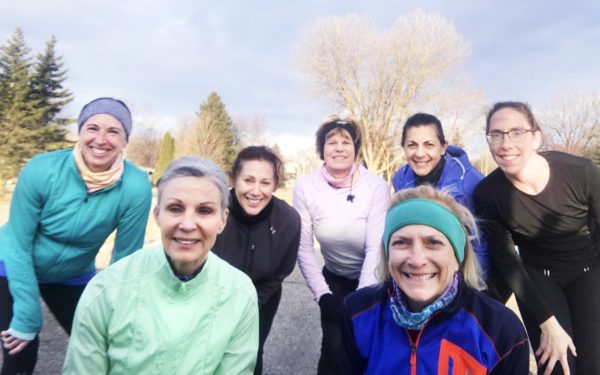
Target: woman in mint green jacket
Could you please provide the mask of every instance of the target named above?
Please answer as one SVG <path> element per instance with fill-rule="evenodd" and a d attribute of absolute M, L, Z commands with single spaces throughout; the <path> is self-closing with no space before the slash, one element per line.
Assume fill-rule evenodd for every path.
<path fill-rule="evenodd" d="M 222 232 L 227 220 L 229 195 L 226 176 L 222 170 L 209 160 L 192 157 L 184 157 L 171 163 L 158 181 L 158 201 L 154 211 L 155 220 L 161 230 L 161 244 L 143 249 L 100 272 L 87 286 L 78 305 L 62 374 L 253 374 L 258 351 L 258 308 L 256 291 L 249 277 L 212 253 L 217 234 Z"/>
<path fill-rule="evenodd" d="M 38 342 L 37 336 L 42 326 L 40 295 L 66 332 L 70 333 L 76 304 L 86 284 L 95 274 L 95 257 L 108 236 L 116 230 L 113 261 L 125 257 L 142 246 L 151 203 L 151 188 L 147 174 L 124 159 L 124 150 L 131 132 L 132 122 L 130 111 L 123 102 L 110 98 L 99 98 L 85 105 L 78 119 L 79 139 L 74 148 L 40 154 L 32 158 L 25 166 L 20 174 L 11 203 L 9 220 L 0 230 L 0 327 L 3 350 L 2 374 L 32 373 L 36 362 Z"/>

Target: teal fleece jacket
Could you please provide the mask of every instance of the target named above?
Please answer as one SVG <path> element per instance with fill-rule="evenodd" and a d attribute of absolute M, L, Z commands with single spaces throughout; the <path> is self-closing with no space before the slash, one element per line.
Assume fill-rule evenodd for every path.
<path fill-rule="evenodd" d="M 38 282 L 60 282 L 80 276 L 93 271 L 95 266 L 95 257 L 108 236 L 116 229 L 116 236 L 113 254 L 113 262 L 142 247 L 151 203 L 151 187 L 147 174 L 126 160 L 122 178 L 111 186 L 89 194 L 75 164 L 72 148 L 36 155 L 25 166 L 20 175 L 12 198 L 8 222 L 0 229 L 0 261 L 4 261 L 10 292 L 13 298 L 13 317 L 10 324 L 10 331 L 13 336 L 28 340 L 33 339 L 42 326 L 42 318 Z"/>
<path fill-rule="evenodd" d="M 258 315 L 257 294 L 251 281 L 245 274 L 210 252 L 200 273 L 188 282 L 181 281 L 174 274 L 167 260 L 162 243 L 139 251 L 102 271 L 91 280 L 79 301 L 63 369 L 63 375 L 78 374 L 193 374 L 197 375 L 220 374 L 251 375 L 254 371 L 258 347 Z"/>

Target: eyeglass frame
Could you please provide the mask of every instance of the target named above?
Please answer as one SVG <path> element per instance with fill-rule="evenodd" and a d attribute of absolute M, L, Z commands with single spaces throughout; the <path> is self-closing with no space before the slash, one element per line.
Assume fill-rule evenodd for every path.
<path fill-rule="evenodd" d="M 506 131 L 493 131 L 486 133 L 486 140 L 488 144 L 500 144 L 504 139 L 506 135 L 511 142 L 516 143 L 520 142 L 523 140 L 518 140 L 516 141 L 512 139 L 511 133 L 518 132 L 523 132 L 522 136 L 523 135 L 527 133 L 534 133 L 538 130 L 534 129 L 526 129 L 516 128 L 518 129 L 513 129 Z M 498 141 L 493 142 L 490 137 L 494 134 L 502 134 L 502 137 L 498 139 Z"/>

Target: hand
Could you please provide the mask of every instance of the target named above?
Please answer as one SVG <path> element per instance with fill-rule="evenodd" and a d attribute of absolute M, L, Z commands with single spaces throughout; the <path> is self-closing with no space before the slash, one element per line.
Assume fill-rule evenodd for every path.
<path fill-rule="evenodd" d="M 576 348 L 571 338 L 561 326 L 555 317 L 552 316 L 540 325 L 541 333 L 539 349 L 534 354 L 539 357 L 539 365 L 547 364 L 546 369 L 543 375 L 549 375 L 554 368 L 557 361 L 559 361 L 562 367 L 564 375 L 570 375 L 570 371 L 567 359 L 567 350 L 570 350 L 573 355 L 577 357 Z"/>
<path fill-rule="evenodd" d="M 0 333 L 3 345 L 5 349 L 9 350 L 8 354 L 14 355 L 22 351 L 30 342 L 29 340 L 24 340 L 14 337 L 6 331 L 1 331 Z"/>
<path fill-rule="evenodd" d="M 328 293 L 321 296 L 318 302 L 321 310 L 321 314 L 326 317 L 334 319 L 338 319 L 341 311 L 343 300 L 339 296 L 329 293 Z"/>

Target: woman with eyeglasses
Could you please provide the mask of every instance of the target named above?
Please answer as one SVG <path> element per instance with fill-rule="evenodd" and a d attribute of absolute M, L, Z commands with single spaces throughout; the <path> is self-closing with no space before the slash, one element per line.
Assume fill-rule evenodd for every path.
<path fill-rule="evenodd" d="M 555 151 L 539 152 L 542 141 L 542 131 L 527 104 L 518 102 L 501 102 L 495 104 L 487 116 L 486 131 L 490 152 L 499 167 L 483 180 L 476 189 L 474 197 L 477 213 L 482 221 L 495 268 L 514 292 L 538 362 L 540 374 L 600 374 L 600 319 L 600 258 L 598 244 L 600 237 L 600 169 L 587 159 Z"/>

